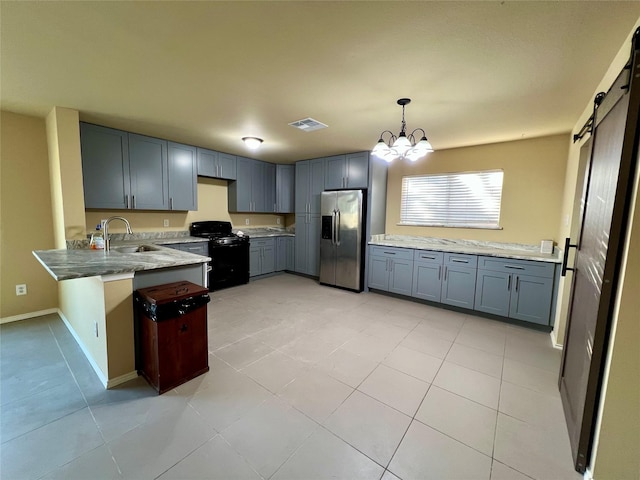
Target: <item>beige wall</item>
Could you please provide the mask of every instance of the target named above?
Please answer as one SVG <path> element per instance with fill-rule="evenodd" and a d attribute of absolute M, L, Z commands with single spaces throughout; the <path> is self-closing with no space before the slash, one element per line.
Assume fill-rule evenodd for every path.
<path fill-rule="evenodd" d="M 532 244 L 539 245 L 541 239 L 559 240 L 558 227 L 562 203 L 566 161 L 570 138 L 568 134 L 564 134 L 517 141 L 437 151 L 412 164 L 398 161 L 391 164 L 389 171 L 387 197 L 386 233 L 394 234 Z M 504 169 L 503 188 L 500 221 L 501 230 L 403 226 L 398 225 L 400 220 L 401 184 L 404 175 Z"/>
<path fill-rule="evenodd" d="M 57 308 L 57 284 L 32 255 L 32 250 L 54 248 L 45 123 L 43 119 L 2 111 L 0 119 L 0 263 L 0 319 Z M 27 284 L 28 295 L 15 296 L 15 284 Z"/>
<path fill-rule="evenodd" d="M 168 212 L 113 210 L 109 211 L 92 209 L 86 211 L 87 234 L 92 232 L 102 219 L 115 215 L 125 216 L 130 223 L 134 232 L 155 231 L 179 231 L 188 230 L 191 223 L 195 221 L 214 220 L 231 221 L 235 228 L 244 228 L 245 220 L 249 219 L 250 227 L 276 225 L 279 218 L 282 226 L 288 225 L 292 220 L 293 215 L 249 214 L 232 214 L 228 213 L 227 181 L 202 177 L 198 177 L 198 210 L 186 212 Z M 110 226 L 110 232 L 125 233 L 124 223 L 115 221 Z M 163 223 L 165 219 L 169 219 L 169 227 L 165 228 Z"/>
<path fill-rule="evenodd" d="M 106 319 L 106 330 L 108 361 L 108 379 L 112 380 L 135 372 L 135 352 L 133 306 L 133 284 L 132 279 L 104 282 L 104 300 Z"/>
<path fill-rule="evenodd" d="M 56 248 L 66 248 L 66 240 L 76 240 L 84 238 L 86 228 L 84 214 L 84 196 L 82 180 L 82 170 L 78 111 L 59 107 L 54 107 L 46 119 L 49 161 L 49 168 L 52 204 L 52 213 Z"/>

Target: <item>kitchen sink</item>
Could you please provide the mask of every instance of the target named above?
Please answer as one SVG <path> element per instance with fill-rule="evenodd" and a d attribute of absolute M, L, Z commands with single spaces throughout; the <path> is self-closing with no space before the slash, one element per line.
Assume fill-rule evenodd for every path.
<path fill-rule="evenodd" d="M 111 250 L 121 253 L 134 253 L 153 252 L 161 250 L 161 248 L 156 246 L 150 245 L 136 245 L 134 246 L 126 246 L 112 247 Z"/>

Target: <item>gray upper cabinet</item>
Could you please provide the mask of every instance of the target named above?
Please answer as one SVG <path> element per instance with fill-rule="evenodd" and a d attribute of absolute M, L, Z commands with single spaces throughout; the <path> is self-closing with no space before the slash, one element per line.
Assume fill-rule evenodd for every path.
<path fill-rule="evenodd" d="M 475 300 L 475 310 L 544 325 L 549 325 L 553 298 L 553 281 L 555 268 L 552 264 L 541 262 L 490 257 L 480 257 L 478 267 L 478 273 Z"/>
<path fill-rule="evenodd" d="M 355 154 L 340 155 L 326 158 L 325 189 L 360 189 L 367 188 L 368 184 L 369 160 L 368 152 L 353 153 Z"/>
<path fill-rule="evenodd" d="M 169 209 L 167 141 L 152 137 L 129 133 L 129 165 L 131 188 L 131 209 L 165 210 Z"/>
<path fill-rule="evenodd" d="M 173 143 L 160 139 L 126 132 L 81 122 L 80 126 L 85 208 L 116 209 L 175 210 L 197 210 L 197 190 L 196 151 L 195 147 Z"/>
<path fill-rule="evenodd" d="M 168 149 L 169 206 L 170 210 L 197 210 L 197 149 L 191 146 L 169 142 Z"/>
<path fill-rule="evenodd" d="M 277 213 L 294 213 L 294 204 L 295 200 L 294 196 L 295 188 L 295 165 L 282 165 L 278 164 L 276 167 L 276 193 Z"/>
<path fill-rule="evenodd" d="M 230 183 L 228 189 L 229 212 L 240 212 L 273 213 L 275 209 L 275 165 L 243 157 L 237 157 L 236 171 L 237 177 L 236 181 Z"/>
<path fill-rule="evenodd" d="M 296 163 L 295 182 L 295 213 L 320 214 L 320 202 L 321 194 L 324 190 L 325 178 L 325 158 L 302 161 Z"/>
<path fill-rule="evenodd" d="M 121 209 L 130 208 L 130 188 L 128 136 L 127 132 L 81 122 L 80 127 L 83 180 L 85 203 L 85 208 Z"/>
<path fill-rule="evenodd" d="M 236 156 L 210 150 L 199 148 L 197 150 L 197 161 L 198 175 L 208 177 L 232 180 L 236 180 Z"/>
<path fill-rule="evenodd" d="M 264 202 L 264 212 L 277 212 L 276 187 L 276 165 L 271 163 L 263 162 L 263 166 Z"/>

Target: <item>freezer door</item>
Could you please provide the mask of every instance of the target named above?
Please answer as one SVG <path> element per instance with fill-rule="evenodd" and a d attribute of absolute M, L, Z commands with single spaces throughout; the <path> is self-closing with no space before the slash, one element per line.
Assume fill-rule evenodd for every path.
<path fill-rule="evenodd" d="M 336 252 L 335 285 L 341 287 L 361 291 L 361 274 L 363 222 L 362 216 L 363 194 L 361 190 L 337 191 L 336 236 L 335 234 Z"/>
<path fill-rule="evenodd" d="M 335 224 L 337 205 L 337 192 L 323 192 L 321 195 L 321 228 L 320 251 L 320 283 L 331 285 L 335 285 L 336 273 L 336 257 L 335 234 L 334 228 Z"/>

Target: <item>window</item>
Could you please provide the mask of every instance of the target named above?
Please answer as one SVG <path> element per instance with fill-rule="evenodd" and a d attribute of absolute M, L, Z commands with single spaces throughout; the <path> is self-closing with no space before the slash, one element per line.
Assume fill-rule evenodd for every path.
<path fill-rule="evenodd" d="M 500 212 L 503 177 L 503 170 L 455 173 L 407 176 L 402 178 L 401 219 L 400 225 L 436 226 L 498 229 Z"/>

